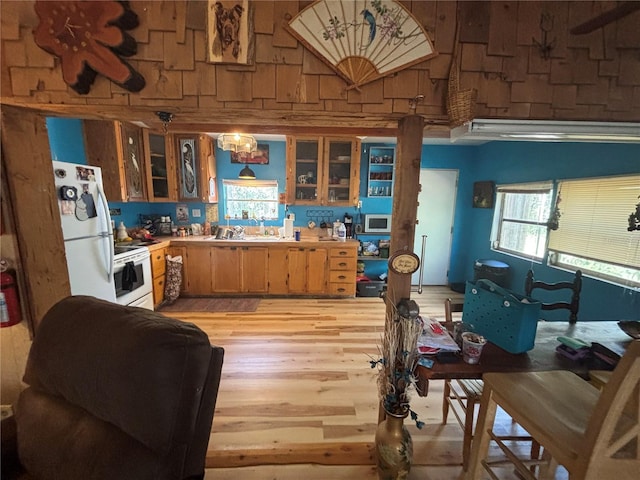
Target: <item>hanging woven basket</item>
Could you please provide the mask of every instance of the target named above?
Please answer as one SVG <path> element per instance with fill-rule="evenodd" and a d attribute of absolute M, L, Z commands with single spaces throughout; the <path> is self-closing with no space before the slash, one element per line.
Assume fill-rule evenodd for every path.
<path fill-rule="evenodd" d="M 475 115 L 475 110 L 477 98 L 477 90 L 472 88 L 461 90 L 459 83 L 459 69 L 457 61 L 454 55 L 451 67 L 448 82 L 448 89 L 446 101 L 446 106 L 449 119 L 450 127 L 455 127 L 473 119 Z"/>

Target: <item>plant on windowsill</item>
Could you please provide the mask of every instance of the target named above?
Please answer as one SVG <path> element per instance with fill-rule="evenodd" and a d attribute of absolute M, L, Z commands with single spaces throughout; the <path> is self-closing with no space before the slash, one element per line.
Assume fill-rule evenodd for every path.
<path fill-rule="evenodd" d="M 389 480 L 406 479 L 411 466 L 413 449 L 411 436 L 403 423 L 408 414 L 420 429 L 425 424 L 418 420 L 418 416 L 410 407 L 410 387 L 416 383 L 414 371 L 418 361 L 417 341 L 422 330 L 422 322 L 419 316 L 407 317 L 400 315 L 395 307 L 386 322 L 386 328 L 379 347 L 381 358 L 370 361 L 371 368 L 378 368 L 378 388 L 381 404 L 385 411 L 386 417 L 377 427 L 375 438 L 379 479 Z"/>

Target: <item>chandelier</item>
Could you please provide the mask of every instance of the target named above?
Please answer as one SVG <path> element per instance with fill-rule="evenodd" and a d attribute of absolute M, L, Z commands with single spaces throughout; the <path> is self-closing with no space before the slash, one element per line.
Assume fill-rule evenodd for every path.
<path fill-rule="evenodd" d="M 231 151 L 237 153 L 250 153 L 257 150 L 257 141 L 253 136 L 249 135 L 234 133 L 225 133 L 219 135 L 217 139 L 217 144 L 219 148 L 225 151 Z"/>

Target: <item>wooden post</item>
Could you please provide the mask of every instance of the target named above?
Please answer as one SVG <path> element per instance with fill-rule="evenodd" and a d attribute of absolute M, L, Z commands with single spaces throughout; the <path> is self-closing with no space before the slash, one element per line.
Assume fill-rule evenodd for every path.
<path fill-rule="evenodd" d="M 403 250 L 414 252 L 414 240 L 418 201 L 421 156 L 424 121 L 423 117 L 418 115 L 409 115 L 400 120 L 397 141 L 397 160 L 395 172 L 391 233 L 390 256 Z M 411 288 L 411 275 L 399 275 L 389 269 L 388 275 L 386 299 L 386 314 L 385 329 L 389 328 L 387 322 L 392 318 L 395 307 L 402 298 L 410 298 Z M 384 410 L 381 405 L 379 412 L 379 422 L 384 419 Z"/>
<path fill-rule="evenodd" d="M 3 174 L 8 186 L 8 192 L 14 212 L 9 213 L 14 217 L 17 242 L 21 265 L 16 268 L 22 269 L 26 285 L 26 291 L 20 300 L 25 303 L 33 324 L 33 329 L 37 332 L 38 323 L 51 306 L 70 294 L 70 287 L 58 204 L 56 196 L 50 150 L 44 117 L 30 111 L 10 106 L 2 106 L 2 146 Z"/>

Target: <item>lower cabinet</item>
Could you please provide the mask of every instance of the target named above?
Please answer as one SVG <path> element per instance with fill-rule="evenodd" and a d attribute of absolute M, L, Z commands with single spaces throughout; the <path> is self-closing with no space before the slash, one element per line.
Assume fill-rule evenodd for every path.
<path fill-rule="evenodd" d="M 151 266 L 153 281 L 153 297 L 154 307 L 156 308 L 163 302 L 166 276 L 166 260 L 167 248 L 165 247 L 154 249 L 150 248 Z"/>
<path fill-rule="evenodd" d="M 330 249 L 329 268 L 329 294 L 340 296 L 354 296 L 356 291 L 357 250 L 350 248 L 337 248 L 335 247 Z"/>
<path fill-rule="evenodd" d="M 267 273 L 268 269 L 268 247 L 225 246 L 227 247 L 211 247 L 212 293 L 267 293 L 268 289 Z"/>
<path fill-rule="evenodd" d="M 289 248 L 287 258 L 288 271 L 289 293 L 298 294 L 326 294 L 327 277 L 326 273 L 327 253 L 327 249 L 321 248 L 314 248 L 300 247 L 298 248 Z"/>
<path fill-rule="evenodd" d="M 183 272 L 183 288 L 181 293 L 192 296 L 226 294 L 308 295 L 329 296 L 355 296 L 355 288 L 357 253 L 356 246 L 327 248 L 308 246 L 229 246 L 187 245 L 183 254 L 184 261 Z"/>

